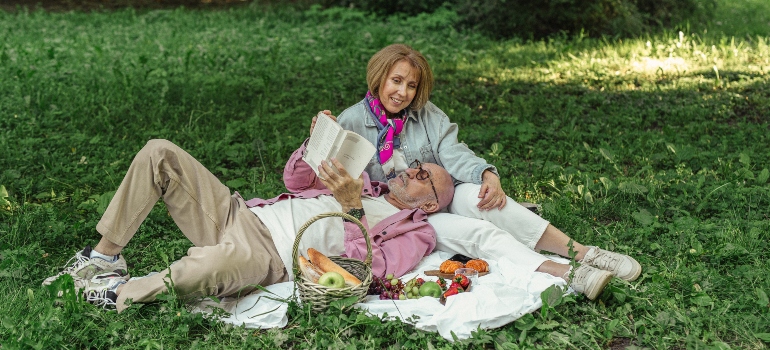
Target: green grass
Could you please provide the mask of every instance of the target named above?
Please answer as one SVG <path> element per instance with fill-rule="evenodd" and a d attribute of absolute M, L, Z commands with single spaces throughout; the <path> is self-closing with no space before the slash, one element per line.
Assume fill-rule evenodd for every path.
<path fill-rule="evenodd" d="M 719 1 L 719 6 L 716 18 L 700 29 L 723 35 L 749 38 L 753 36 L 760 35 L 766 36 L 770 29 L 770 2 L 759 0 L 725 1 Z"/>
<path fill-rule="evenodd" d="M 9 194 L 0 196 L 0 343 L 3 348 L 222 348 L 238 346 L 248 348 L 390 348 L 603 348 L 621 344 L 652 348 L 768 348 L 770 323 L 768 271 L 770 134 L 770 28 L 767 3 L 759 0 L 724 2 L 714 22 L 688 33 L 661 33 L 638 39 L 612 41 L 559 37 L 533 42 L 517 40 L 498 42 L 447 28 L 453 17 L 445 13 L 379 22 L 353 10 L 303 11 L 251 7 L 209 12 L 182 10 L 98 13 L 0 12 L 0 135 L 0 183 Z M 645 269 L 641 279 L 629 284 L 615 280 L 596 303 L 576 296 L 499 329 L 481 330 L 468 341 L 452 343 L 399 322 L 383 322 L 357 313 L 312 315 L 291 306 L 289 326 L 280 330 L 249 330 L 230 327 L 189 313 L 172 297 L 116 315 L 76 302 L 57 307 L 39 282 L 57 271 L 76 250 L 99 239 L 94 227 L 134 155 L 149 138 L 165 138 L 181 145 L 244 197 L 272 197 L 284 190 L 280 176 L 286 158 L 307 135 L 308 120 L 321 108 L 337 112 L 363 98 L 366 61 L 378 49 L 396 40 L 411 44 L 427 55 L 438 78 L 432 100 L 461 125 L 460 139 L 500 168 L 504 187 L 514 199 L 543 203 L 545 217 L 580 241 L 635 255 Z M 157 270 L 183 255 L 189 245 L 159 204 L 125 252 L 134 276 Z"/>

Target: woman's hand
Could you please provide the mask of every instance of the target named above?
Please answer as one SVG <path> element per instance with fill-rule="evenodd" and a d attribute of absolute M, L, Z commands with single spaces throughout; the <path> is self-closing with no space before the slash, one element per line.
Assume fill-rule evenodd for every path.
<path fill-rule="evenodd" d="M 482 175 L 483 181 L 478 197 L 481 198 L 477 206 L 480 210 L 490 210 L 494 208 L 502 209 L 506 205 L 507 197 L 501 186 L 499 178 L 495 174 L 486 169 Z"/>
<path fill-rule="evenodd" d="M 312 135 L 312 133 L 318 119 L 317 115 L 313 117 L 312 120 L 310 128 L 310 135 Z M 324 110 L 318 113 L 323 113 L 330 117 L 330 118 L 336 122 L 337 118 L 335 118 L 337 117 L 332 115 L 330 110 Z"/>

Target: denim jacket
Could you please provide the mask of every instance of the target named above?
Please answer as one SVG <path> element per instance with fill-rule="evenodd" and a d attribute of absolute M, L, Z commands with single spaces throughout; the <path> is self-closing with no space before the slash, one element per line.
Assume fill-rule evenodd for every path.
<path fill-rule="evenodd" d="M 495 167 L 479 157 L 463 143 L 459 142 L 457 138 L 458 126 L 450 121 L 446 114 L 429 101 L 422 109 L 410 111 L 404 128 L 400 135 L 400 146 L 404 153 L 407 163 L 415 159 L 429 163 L 435 163 L 445 168 L 455 180 L 455 184 L 462 183 L 482 184 L 482 172 L 488 169 L 499 176 Z M 338 116 L 338 122 L 344 129 L 353 131 L 368 139 L 372 144 L 376 145 L 378 132 L 367 103 L 363 100 L 345 110 Z M 386 181 L 386 177 L 378 160 L 379 155 L 375 154 L 370 161 L 365 170 L 373 181 Z"/>

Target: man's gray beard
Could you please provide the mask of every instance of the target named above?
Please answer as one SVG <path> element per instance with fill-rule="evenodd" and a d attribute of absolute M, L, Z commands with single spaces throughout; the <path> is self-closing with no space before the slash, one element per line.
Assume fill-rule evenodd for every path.
<path fill-rule="evenodd" d="M 412 208 L 418 208 L 428 201 L 430 196 L 428 195 L 421 197 L 414 197 L 407 193 L 404 186 L 401 182 L 399 176 L 396 177 L 387 181 L 387 182 L 391 196 L 396 198 L 403 203 L 408 206 Z"/>

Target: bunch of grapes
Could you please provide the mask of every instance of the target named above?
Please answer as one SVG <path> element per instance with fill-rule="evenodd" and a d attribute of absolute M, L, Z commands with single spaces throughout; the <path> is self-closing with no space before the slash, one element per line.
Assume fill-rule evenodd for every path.
<path fill-rule="evenodd" d="M 408 281 L 407 281 L 404 287 L 404 291 L 406 292 L 406 297 L 409 299 L 418 299 L 422 296 L 419 293 L 419 288 L 425 281 L 421 278 L 414 278 Z"/>
<path fill-rule="evenodd" d="M 399 279 L 394 277 L 393 274 L 387 274 L 384 279 L 376 276 L 373 277 L 373 280 L 368 289 L 368 295 L 379 295 L 379 300 L 404 300 L 407 298 L 404 292 L 404 283 Z"/>

